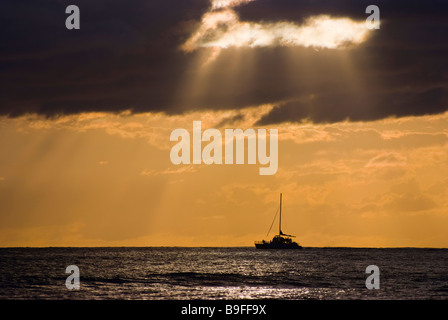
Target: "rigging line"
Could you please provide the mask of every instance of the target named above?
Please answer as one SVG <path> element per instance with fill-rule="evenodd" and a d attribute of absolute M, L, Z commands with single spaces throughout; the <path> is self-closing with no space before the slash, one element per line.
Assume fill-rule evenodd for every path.
<path fill-rule="evenodd" d="M 279 211 L 280 207 L 280 205 L 277 209 L 276 213 L 270 227 L 268 232 L 266 236 L 268 236 L 270 231 L 271 231 L 273 225 L 276 217 Z"/>

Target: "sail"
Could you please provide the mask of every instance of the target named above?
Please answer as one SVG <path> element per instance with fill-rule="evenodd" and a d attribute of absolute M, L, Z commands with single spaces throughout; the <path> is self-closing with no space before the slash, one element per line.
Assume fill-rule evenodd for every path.
<path fill-rule="evenodd" d="M 278 212 L 280 213 L 279 218 L 279 234 L 275 236 L 270 242 L 266 242 L 265 240 L 261 241 L 256 241 L 254 246 L 258 249 L 303 249 L 298 243 L 292 241 L 291 237 L 295 237 L 296 236 L 284 234 L 281 228 L 281 224 L 282 202 L 282 195 L 280 192 L 280 205 L 272 222 L 268 232 L 268 235 L 274 223 L 276 216 Z"/>

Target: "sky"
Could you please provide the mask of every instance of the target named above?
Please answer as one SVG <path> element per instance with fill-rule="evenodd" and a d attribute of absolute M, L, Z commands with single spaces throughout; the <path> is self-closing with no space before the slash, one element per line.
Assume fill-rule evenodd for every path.
<path fill-rule="evenodd" d="M 397 247 L 448 247 L 448 82 L 447 1 L 437 1 L 281 0 L 209 0 L 15 1 L 2 1 L 0 56 L 0 246 L 253 246 L 253 241 L 272 238 L 276 231 L 267 234 L 279 204 L 279 193 L 283 194 L 282 229 L 304 246 Z M 181 127 L 192 133 L 193 120 L 202 122 L 202 130 L 216 129 L 223 133 L 229 128 L 278 130 L 278 171 L 272 175 L 259 175 L 259 164 L 172 164 L 170 132 Z M 67 30 L 65 8 L 73 3 L 80 8 L 80 30 Z M 376 4 L 380 10 L 380 29 L 366 28 L 366 6 Z"/>

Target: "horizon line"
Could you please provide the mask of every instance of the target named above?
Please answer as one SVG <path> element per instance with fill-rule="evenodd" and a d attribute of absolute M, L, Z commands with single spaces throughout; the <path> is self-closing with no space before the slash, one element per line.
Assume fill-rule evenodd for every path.
<path fill-rule="evenodd" d="M 110 246 L 0 246 L 0 249 L 38 249 L 61 248 L 250 248 L 257 249 L 253 246 L 181 246 L 177 245 L 157 246 L 118 246 Z M 418 247 L 408 246 L 374 247 L 366 247 L 358 246 L 360 247 L 340 246 L 301 246 L 305 249 L 448 249 L 448 247 Z"/>

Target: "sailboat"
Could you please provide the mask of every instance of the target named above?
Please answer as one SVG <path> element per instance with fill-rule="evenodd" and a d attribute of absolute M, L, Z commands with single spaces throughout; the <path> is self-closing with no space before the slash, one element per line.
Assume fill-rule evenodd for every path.
<path fill-rule="evenodd" d="M 264 240 L 260 241 L 255 241 L 255 247 L 258 249 L 302 249 L 302 247 L 291 239 L 296 236 L 284 234 L 281 229 L 282 198 L 282 194 L 280 194 L 280 204 L 279 227 L 279 231 L 278 235 L 275 235 L 272 240 L 268 242 Z M 275 216 L 274 219 L 275 221 Z M 272 229 L 272 224 L 271 227 Z"/>

